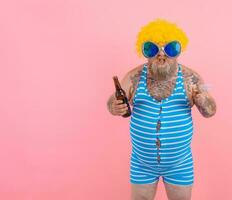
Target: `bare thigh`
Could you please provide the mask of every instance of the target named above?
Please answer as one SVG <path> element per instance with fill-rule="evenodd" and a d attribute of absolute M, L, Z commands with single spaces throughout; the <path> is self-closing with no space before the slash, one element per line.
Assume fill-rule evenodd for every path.
<path fill-rule="evenodd" d="M 131 184 L 131 200 L 153 200 L 156 194 L 157 189 L 158 181 L 156 183 L 148 184 Z"/>
<path fill-rule="evenodd" d="M 164 183 L 166 192 L 168 199 L 169 200 L 191 200 L 192 187 L 194 186 L 180 186 L 166 183 L 165 181 Z"/>

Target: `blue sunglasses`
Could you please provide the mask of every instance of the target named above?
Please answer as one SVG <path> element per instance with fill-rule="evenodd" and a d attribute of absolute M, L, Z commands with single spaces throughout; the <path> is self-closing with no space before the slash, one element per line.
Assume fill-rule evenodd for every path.
<path fill-rule="evenodd" d="M 160 50 L 161 48 L 163 51 L 168 57 L 173 58 L 178 56 L 181 52 L 181 44 L 177 41 L 172 41 L 168 43 L 161 47 L 154 43 L 149 41 L 147 41 L 143 43 L 142 50 L 143 54 L 146 58 L 150 58 L 156 56 Z"/>

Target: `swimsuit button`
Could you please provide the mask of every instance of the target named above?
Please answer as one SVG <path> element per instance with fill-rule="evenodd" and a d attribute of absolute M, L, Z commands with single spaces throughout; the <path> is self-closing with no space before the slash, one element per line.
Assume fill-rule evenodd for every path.
<path fill-rule="evenodd" d="M 157 127 L 156 125 L 157 130 L 160 130 L 161 124 L 160 118 L 157 123 Z"/>
<path fill-rule="evenodd" d="M 159 138 L 157 138 L 156 143 L 157 148 L 159 149 L 161 146 L 161 142 Z"/>

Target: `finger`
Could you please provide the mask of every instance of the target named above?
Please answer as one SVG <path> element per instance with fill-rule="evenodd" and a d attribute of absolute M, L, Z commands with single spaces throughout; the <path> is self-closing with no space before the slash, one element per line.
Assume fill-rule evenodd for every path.
<path fill-rule="evenodd" d="M 127 108 L 127 105 L 115 105 L 115 108 L 118 109 L 118 110 Z"/>
<path fill-rule="evenodd" d="M 127 111 L 123 111 L 125 112 L 121 112 L 121 115 L 123 115 L 127 113 Z"/>
<path fill-rule="evenodd" d="M 120 105 L 122 100 L 119 100 L 115 99 L 112 104 L 113 105 L 115 106 Z"/>
<path fill-rule="evenodd" d="M 125 112 L 129 109 L 127 108 L 120 108 L 122 109 L 117 109 L 118 112 Z"/>
<path fill-rule="evenodd" d="M 125 111 L 118 110 L 115 112 L 119 115 L 121 115 L 125 113 Z"/>
<path fill-rule="evenodd" d="M 114 102 L 118 105 L 123 103 L 123 100 L 117 100 Z"/>
<path fill-rule="evenodd" d="M 128 106 L 126 105 L 128 104 L 124 103 L 116 106 L 119 108 L 126 108 Z"/>
<path fill-rule="evenodd" d="M 127 104 L 116 104 L 112 105 L 112 107 L 118 110 L 121 109 L 123 109 L 127 107 Z"/>

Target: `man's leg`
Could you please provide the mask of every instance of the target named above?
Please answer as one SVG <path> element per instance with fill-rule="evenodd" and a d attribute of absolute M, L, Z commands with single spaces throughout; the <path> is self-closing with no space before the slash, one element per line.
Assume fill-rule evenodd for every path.
<path fill-rule="evenodd" d="M 170 184 L 166 182 L 164 182 L 166 192 L 168 199 L 169 200 L 191 200 L 191 196 L 192 190 L 193 185 L 187 186 L 183 186 Z"/>
<path fill-rule="evenodd" d="M 154 198 L 156 194 L 158 183 L 158 181 L 154 182 L 156 183 L 148 184 L 131 184 L 131 200 L 154 200 Z"/>
<path fill-rule="evenodd" d="M 191 194 L 194 182 L 194 169 L 192 157 L 192 153 L 185 160 L 180 163 L 161 173 L 163 178 L 163 180 L 165 187 L 167 196 L 169 200 L 191 200 Z"/>

